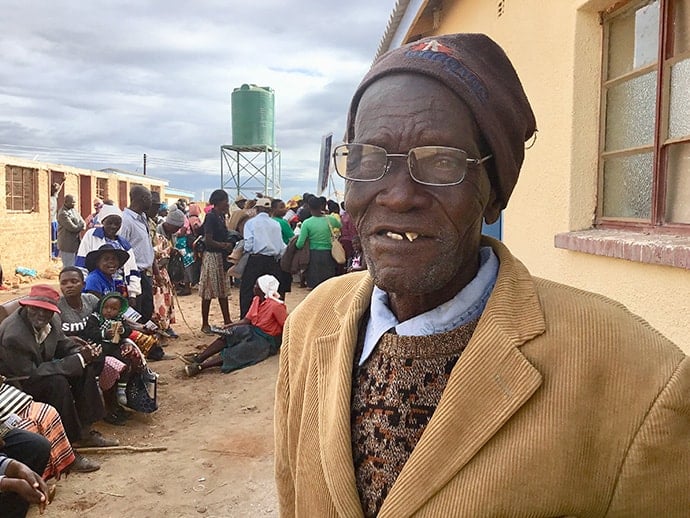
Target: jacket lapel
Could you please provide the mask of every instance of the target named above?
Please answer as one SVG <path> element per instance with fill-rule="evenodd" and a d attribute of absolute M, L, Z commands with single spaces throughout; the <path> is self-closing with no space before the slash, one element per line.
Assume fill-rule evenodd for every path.
<path fill-rule="evenodd" d="M 317 338 L 315 344 L 317 363 L 319 414 L 319 435 L 321 459 L 326 482 L 332 499 L 339 516 L 363 516 L 355 481 L 351 442 L 350 407 L 352 370 L 358 333 L 358 322 L 369 305 L 373 283 L 369 275 L 364 275 L 362 280 L 356 288 L 352 300 L 336 302 L 334 309 L 340 320 L 340 328 L 334 333 Z"/>
<path fill-rule="evenodd" d="M 426 429 L 384 502 L 379 514 L 381 518 L 411 516 L 458 473 L 540 387 L 542 379 L 540 374 L 521 353 L 518 348 L 526 341 L 542 333 L 546 327 L 532 278 L 524 267 L 499 243 L 490 241 L 501 263 L 496 286 L 470 342 L 453 370 L 438 406 Z"/>

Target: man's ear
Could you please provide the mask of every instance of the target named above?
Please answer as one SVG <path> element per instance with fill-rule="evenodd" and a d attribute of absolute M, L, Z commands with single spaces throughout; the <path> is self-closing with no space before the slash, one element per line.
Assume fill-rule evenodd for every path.
<path fill-rule="evenodd" d="M 489 199 L 485 208 L 484 213 L 484 219 L 486 223 L 490 225 L 495 222 L 498 218 L 502 209 L 501 206 L 501 202 L 496 193 L 493 186 L 490 191 Z"/>

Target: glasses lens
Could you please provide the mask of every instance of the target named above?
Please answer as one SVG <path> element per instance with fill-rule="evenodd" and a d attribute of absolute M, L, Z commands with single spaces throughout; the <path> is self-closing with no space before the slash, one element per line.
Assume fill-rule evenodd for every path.
<path fill-rule="evenodd" d="M 385 172 L 387 163 L 387 157 L 385 149 L 373 145 L 363 144 L 345 144 L 337 147 L 334 151 L 334 163 L 336 172 L 343 178 L 358 181 L 370 181 L 380 179 Z"/>
<path fill-rule="evenodd" d="M 452 185 L 461 183 L 464 179 L 467 169 L 467 153 L 460 149 L 438 146 L 426 146 L 414 148 L 410 150 L 411 172 L 412 177 L 417 181 L 422 183 L 434 185 Z"/>

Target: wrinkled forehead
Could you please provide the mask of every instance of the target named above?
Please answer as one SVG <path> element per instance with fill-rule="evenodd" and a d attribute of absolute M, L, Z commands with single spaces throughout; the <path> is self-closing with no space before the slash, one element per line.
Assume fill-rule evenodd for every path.
<path fill-rule="evenodd" d="M 423 145 L 444 145 L 464 148 L 480 141 L 480 132 L 470 108 L 442 82 L 427 76 L 411 73 L 400 73 L 383 76 L 372 82 L 362 93 L 358 103 L 353 125 L 352 142 L 383 144 L 386 139 L 396 137 L 403 140 L 410 146 Z M 371 141 L 381 139 L 381 143 Z"/>

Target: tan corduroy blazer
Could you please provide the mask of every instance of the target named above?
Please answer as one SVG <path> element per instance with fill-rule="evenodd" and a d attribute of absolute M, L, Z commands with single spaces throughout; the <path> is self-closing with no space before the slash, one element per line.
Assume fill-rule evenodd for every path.
<path fill-rule="evenodd" d="M 540 517 L 563 516 L 596 517 L 690 517 L 690 361 L 678 348 L 618 303 L 601 296 L 532 277 L 501 243 L 487 239 L 499 257 L 500 269 L 496 285 L 469 345 L 456 364 L 434 415 L 383 504 L 379 517 Z M 355 483 L 351 447 L 350 418 L 351 376 L 359 320 L 371 301 L 372 281 L 368 273 L 344 275 L 320 286 L 288 317 L 281 354 L 275 417 L 277 483 L 282 516 L 319 517 L 361 517 L 362 513 Z"/>

